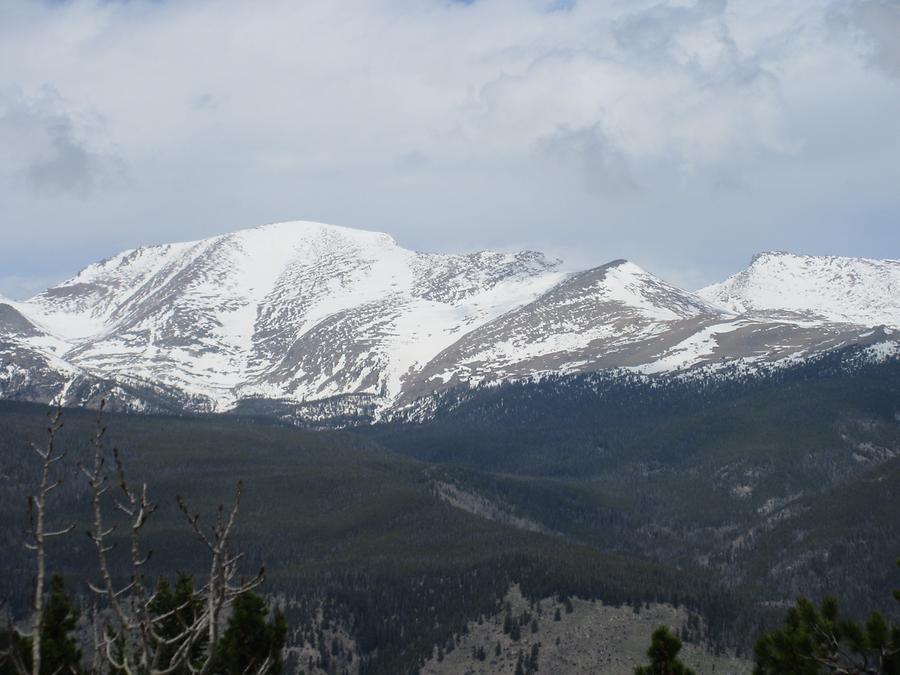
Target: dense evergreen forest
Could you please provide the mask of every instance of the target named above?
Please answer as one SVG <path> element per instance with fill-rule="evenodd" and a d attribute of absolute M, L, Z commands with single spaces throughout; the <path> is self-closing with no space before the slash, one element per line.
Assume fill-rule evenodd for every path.
<path fill-rule="evenodd" d="M 243 552 L 248 573 L 264 563 L 268 572 L 263 591 L 284 610 L 290 629 L 288 644 L 317 644 L 328 636 L 331 646 L 334 625 L 346 626 L 355 646 L 357 667 L 367 674 L 413 671 L 431 652 L 433 645 L 450 641 L 474 617 L 499 610 L 502 598 L 514 581 L 533 599 L 556 594 L 599 598 L 613 604 L 664 601 L 684 603 L 711 619 L 708 640 L 725 645 L 757 617 L 740 613 L 731 593 L 702 576 L 646 561 L 602 553 L 589 546 L 495 522 L 453 507 L 433 495 L 433 466 L 397 456 L 347 434 L 306 432 L 283 427 L 219 419 L 188 419 L 108 415 L 109 443 L 121 449 L 134 476 L 148 479 L 159 510 L 145 532 L 146 547 L 154 551 L 147 575 L 171 577 L 176 571 L 200 575 L 201 549 L 184 528 L 174 497 L 185 494 L 200 513 L 213 514 L 219 499 L 229 495 L 238 476 L 247 484 L 236 540 Z M 42 406 L 5 403 L 0 408 L 4 480 L 12 487 L 2 493 L 2 594 L 20 617 L 26 610 L 33 563 L 21 545 L 27 491 L 36 470 L 24 448 L 28 438 L 40 439 L 45 420 Z M 61 487 L 54 493 L 50 511 L 59 518 L 75 520 L 82 531 L 88 528 L 90 506 L 86 486 L 76 467 L 89 456 L 93 412 L 65 411 L 66 423 L 59 440 L 70 447 Z M 75 533 L 50 544 L 48 568 L 65 571 L 67 583 L 83 604 L 90 601 L 87 585 L 96 566 L 90 540 Z M 121 552 L 113 567 L 123 584 L 128 570 L 124 535 L 115 534 Z"/>
<path fill-rule="evenodd" d="M 415 672 L 439 646 L 452 645 L 472 621 L 503 611 L 503 597 L 514 583 L 528 599 L 577 597 L 639 608 L 643 603 L 665 602 L 688 608 L 699 620 L 686 639 L 750 656 L 757 634 L 778 624 L 787 603 L 803 593 L 817 601 L 831 592 L 842 598 L 842 611 L 858 619 L 877 606 L 896 618 L 896 608 L 885 589 L 900 586 L 894 564 L 900 544 L 900 363 L 863 363 L 851 350 L 794 368 L 764 373 L 651 381 L 635 377 L 592 375 L 447 392 L 434 402 L 435 418 L 426 422 L 401 421 L 342 431 L 303 431 L 260 418 L 107 415 L 108 443 L 120 449 L 132 476 L 146 481 L 158 508 L 143 537 L 153 552 L 147 576 L 175 578 L 176 572 L 200 575 L 201 548 L 186 530 L 175 497 L 181 494 L 197 513 L 212 515 L 240 477 L 246 486 L 235 538 L 247 574 L 265 564 L 267 580 L 258 590 L 286 614 L 289 668 L 375 673 Z M 25 615 L 33 570 L 22 542 L 26 500 L 36 469 L 25 443 L 42 441 L 46 422 L 44 406 L 5 402 L 0 403 L 0 566 L 0 594 L 15 617 Z M 77 467 L 90 459 L 94 412 L 66 409 L 59 440 L 71 453 L 58 469 L 63 481 L 47 505 L 55 520 L 75 522 L 77 531 L 50 544 L 48 568 L 62 572 L 78 606 L 89 612 L 95 562 L 91 542 L 83 534 L 90 524 L 89 490 Z M 121 531 L 112 572 L 126 580 Z"/>
<path fill-rule="evenodd" d="M 851 347 L 790 368 L 718 373 L 649 381 L 636 375 L 606 374 L 546 378 L 539 381 L 448 391 L 429 403 L 435 419 L 425 423 L 398 422 L 369 427 L 359 432 L 404 455 L 439 464 L 443 482 L 459 481 L 503 504 L 508 512 L 606 551 L 637 553 L 668 564 L 700 564 L 729 585 L 772 600 L 804 594 L 817 598 L 839 589 L 851 612 L 862 613 L 875 602 L 895 612 L 883 594 L 894 578 L 893 561 L 900 548 L 900 361 L 874 363 L 862 358 L 862 351 Z"/>

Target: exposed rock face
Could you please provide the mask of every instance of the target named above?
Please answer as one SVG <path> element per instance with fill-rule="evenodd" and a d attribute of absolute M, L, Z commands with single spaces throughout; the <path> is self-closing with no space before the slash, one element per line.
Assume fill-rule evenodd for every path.
<path fill-rule="evenodd" d="M 671 286 L 628 261 L 618 260 L 588 271 L 564 274 L 556 261 L 536 252 L 441 255 L 404 250 L 389 235 L 307 222 L 267 225 L 199 241 L 134 249 L 90 266 L 73 278 L 22 303 L 0 299 L 0 396 L 43 401 L 62 395 L 66 403 L 84 403 L 113 388 L 124 407 L 141 410 L 261 410 L 268 400 L 282 412 L 290 408 L 324 418 L 338 410 L 341 420 L 352 420 L 355 400 L 364 419 L 455 384 L 625 367 L 648 373 L 665 373 L 736 358 L 760 360 L 797 359 L 826 348 L 891 340 L 900 324 L 900 262 L 762 254 L 744 272 L 696 294 Z"/>

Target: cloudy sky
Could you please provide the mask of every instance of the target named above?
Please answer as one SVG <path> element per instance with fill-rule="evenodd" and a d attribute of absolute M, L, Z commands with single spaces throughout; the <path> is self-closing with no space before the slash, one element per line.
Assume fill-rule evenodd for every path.
<path fill-rule="evenodd" d="M 900 0 L 617 0 L 332 0 L 321 2 L 298 0 L 2 0 L 0 9 L 0 293 L 19 299 L 125 247 L 197 238 L 276 220 L 308 219 L 389 232 L 405 247 L 438 251 L 537 248 L 580 268 L 624 256 L 687 288 L 697 287 L 742 268 L 755 251 L 771 250 L 900 258 Z"/>

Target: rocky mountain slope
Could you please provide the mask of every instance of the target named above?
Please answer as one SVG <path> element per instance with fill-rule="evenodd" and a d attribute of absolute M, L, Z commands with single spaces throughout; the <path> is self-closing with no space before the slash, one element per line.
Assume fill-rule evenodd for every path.
<path fill-rule="evenodd" d="M 22 303 L 0 299 L 0 397 L 45 401 L 61 395 L 67 403 L 85 403 L 111 391 L 120 406 L 133 409 L 220 411 L 249 407 L 258 412 L 264 401 L 301 409 L 311 418 L 350 417 L 363 408 L 370 417 L 453 385 L 623 367 L 654 374 L 736 359 L 764 360 L 795 359 L 830 348 L 891 339 L 900 324 L 900 262 L 763 254 L 745 271 L 696 295 L 673 286 L 623 259 L 581 273 L 565 274 L 558 263 L 537 252 L 443 255 L 408 251 L 384 234 L 308 222 L 272 224 L 198 241 L 133 249 L 90 266 L 71 279 Z"/>
<path fill-rule="evenodd" d="M 647 635 L 661 624 L 680 633 L 688 623 L 690 614 L 685 608 L 653 603 L 636 611 L 630 606 L 614 607 L 575 598 L 569 601 L 570 613 L 564 603 L 552 596 L 529 604 L 515 585 L 503 600 L 517 620 L 523 613 L 534 617 L 536 631 L 527 625 L 521 629 L 521 638 L 514 640 L 502 630 L 507 612 L 501 611 L 483 620 L 471 621 L 451 652 L 432 656 L 420 671 L 421 675 L 450 675 L 465 673 L 473 675 L 514 674 L 521 652 L 523 662 L 528 663 L 534 652 L 539 672 L 554 675 L 632 675 L 636 667 L 646 663 Z M 752 672 L 752 662 L 724 654 L 716 655 L 699 645 L 687 642 L 680 656 L 681 660 L 701 673 L 716 672 L 743 675 Z"/>

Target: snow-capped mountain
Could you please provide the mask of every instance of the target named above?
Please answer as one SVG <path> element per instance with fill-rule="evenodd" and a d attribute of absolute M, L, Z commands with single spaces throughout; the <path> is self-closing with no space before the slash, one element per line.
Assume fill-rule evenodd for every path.
<path fill-rule="evenodd" d="M 421 373 L 415 386 L 407 387 L 406 401 L 455 384 L 519 378 L 547 372 L 580 372 L 614 368 L 626 368 L 648 374 L 679 371 L 703 364 L 734 360 L 771 361 L 801 358 L 822 350 L 887 339 L 883 329 L 870 329 L 885 322 L 875 313 L 866 321 L 833 320 L 800 312 L 786 313 L 781 308 L 765 309 L 759 304 L 751 315 L 733 307 L 723 307 L 707 298 L 672 286 L 630 262 L 618 260 L 595 269 L 573 274 L 542 296 L 474 330 L 432 360 Z"/>
<path fill-rule="evenodd" d="M 5 303 L 11 318 L 28 324 L 15 333 L 20 342 L 30 332 L 44 336 L 38 346 L 36 337 L 27 338 L 28 344 L 82 372 L 123 381 L 156 383 L 207 401 L 208 409 L 224 410 L 246 397 L 285 398 L 302 402 L 346 394 L 374 394 L 388 401 L 399 393 L 404 378 L 467 331 L 538 296 L 564 278 L 556 262 L 538 253 L 441 255 L 404 251 L 387 235 L 313 223 L 298 222 L 269 225 L 199 241 L 129 250 L 85 269 L 75 277 L 23 303 Z M 21 358 L 9 359 L 14 367 L 21 364 Z"/>
<path fill-rule="evenodd" d="M 665 283 L 629 261 L 617 260 L 597 268 L 573 274 L 537 298 L 471 331 L 435 357 L 420 374 L 418 387 L 411 390 L 411 395 L 420 395 L 435 387 L 469 382 L 513 378 L 548 372 L 570 372 L 614 366 L 638 365 L 643 362 L 636 351 L 659 353 L 664 345 L 704 323 L 720 316 L 723 312 L 694 295 Z"/>
<path fill-rule="evenodd" d="M 798 255 L 788 253 L 766 252 L 754 256 L 750 266 L 720 283 L 698 290 L 698 295 L 711 302 L 736 313 L 773 315 L 781 313 L 812 319 L 872 326 L 881 325 L 900 327 L 900 260 L 877 260 L 864 258 Z"/>
<path fill-rule="evenodd" d="M 535 252 L 442 255 L 404 250 L 389 235 L 309 222 L 271 224 L 194 242 L 138 248 L 90 266 L 73 278 L 22 303 L 0 299 L 0 396 L 45 401 L 62 394 L 68 403 L 90 402 L 111 391 L 124 407 L 167 410 L 256 411 L 276 403 L 315 417 L 351 417 L 363 409 L 369 417 L 456 384 L 625 367 L 648 373 L 668 372 L 738 358 L 761 360 L 796 358 L 824 349 L 888 337 L 878 325 L 897 326 L 897 262 L 807 258 L 769 262 L 770 254 L 756 258 L 749 269 L 696 295 L 675 287 L 622 259 L 584 272 L 566 274 L 558 262 Z M 827 275 L 831 294 L 813 296 L 810 290 Z M 849 301 L 838 286 L 854 287 Z"/>

